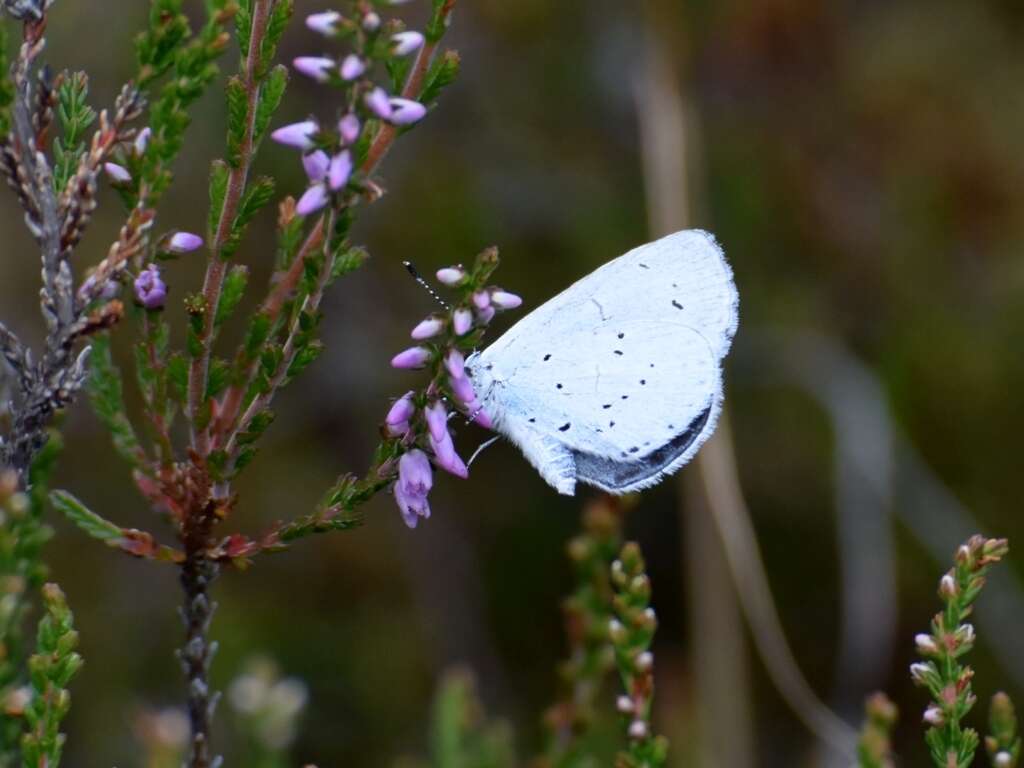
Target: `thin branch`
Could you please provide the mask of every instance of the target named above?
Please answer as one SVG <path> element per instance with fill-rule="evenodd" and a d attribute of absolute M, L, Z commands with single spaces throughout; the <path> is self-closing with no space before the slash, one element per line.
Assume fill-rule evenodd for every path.
<path fill-rule="evenodd" d="M 192 429 L 192 448 L 203 457 L 209 452 L 209 431 L 196 426 L 200 419 L 200 411 L 205 401 L 207 381 L 212 349 L 214 323 L 222 292 L 227 265 L 222 253 L 232 230 L 255 154 L 255 126 L 260 90 L 258 74 L 259 62 L 273 0 L 254 0 L 250 38 L 243 74 L 243 85 L 246 96 L 246 111 L 244 135 L 239 150 L 237 164 L 230 170 L 223 206 L 215 231 L 202 293 L 204 301 L 204 324 L 199 340 L 203 350 L 190 363 L 188 390 L 188 406 Z"/>

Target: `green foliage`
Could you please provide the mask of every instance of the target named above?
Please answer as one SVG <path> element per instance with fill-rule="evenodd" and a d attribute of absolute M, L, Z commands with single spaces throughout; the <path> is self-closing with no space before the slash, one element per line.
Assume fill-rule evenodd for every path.
<path fill-rule="evenodd" d="M 61 722 L 70 709 L 70 695 L 66 687 L 82 666 L 82 658 L 75 650 L 78 644 L 78 633 L 74 630 L 73 617 L 63 593 L 56 584 L 48 584 L 43 587 L 42 595 L 46 613 L 38 626 L 37 651 L 29 660 L 31 699 L 23 711 L 27 730 L 22 739 L 22 757 L 24 768 L 36 768 L 43 766 L 54 768 L 59 765 L 65 736 L 59 731 Z"/>
<path fill-rule="evenodd" d="M 142 465 L 145 455 L 131 422 L 127 415 L 123 395 L 123 386 L 121 372 L 113 362 L 109 334 L 101 334 L 94 339 L 92 352 L 90 357 L 91 367 L 87 390 L 93 410 L 110 432 L 116 452 L 133 467 Z"/>
<path fill-rule="evenodd" d="M 215 238 L 221 212 L 223 208 L 229 181 L 230 170 L 227 164 L 221 160 L 217 160 L 212 163 L 209 186 L 210 206 L 208 220 L 208 238 L 211 242 Z"/>
<path fill-rule="evenodd" d="M 71 74 L 63 73 L 57 92 L 57 114 L 63 134 L 55 139 L 53 149 L 55 163 L 54 174 L 54 188 L 59 193 L 65 189 L 69 180 L 76 170 L 87 148 L 84 138 L 86 132 L 96 119 L 96 112 L 87 104 L 88 90 L 88 77 L 83 71 Z"/>
<path fill-rule="evenodd" d="M 137 169 L 139 188 L 145 190 L 147 205 L 154 206 L 173 179 L 171 168 L 183 145 L 185 133 L 191 122 L 188 110 L 203 93 L 218 73 L 217 60 L 224 52 L 229 38 L 226 27 L 234 15 L 236 7 L 232 2 L 207 2 L 207 21 L 198 33 L 193 34 L 187 18 L 182 11 L 182 0 L 152 0 L 149 29 L 136 40 L 139 71 L 137 78 L 140 87 L 147 91 L 158 90 L 149 110 L 151 137 L 148 148 Z"/>
<path fill-rule="evenodd" d="M 424 82 L 424 86 L 419 99 L 422 103 L 429 106 L 438 100 L 442 91 L 456 80 L 460 70 L 461 60 L 457 52 L 449 50 L 433 61 Z"/>
<path fill-rule="evenodd" d="M 273 5 L 267 25 L 267 29 L 260 49 L 256 75 L 261 80 L 266 77 L 267 72 L 276 56 L 279 43 L 292 18 L 294 11 L 293 0 L 278 0 Z"/>
<path fill-rule="evenodd" d="M 244 295 L 247 286 L 249 272 L 248 267 L 241 265 L 236 265 L 231 268 L 225 280 L 223 292 L 217 311 L 215 319 L 215 326 L 219 327 L 231 317 Z"/>
<path fill-rule="evenodd" d="M 488 723 L 476 693 L 473 677 L 466 671 L 457 670 L 448 673 L 442 681 L 434 703 L 432 729 L 432 751 L 431 768 L 513 768 L 516 764 L 511 734 L 504 723 Z"/>
<path fill-rule="evenodd" d="M 668 744 L 664 737 L 654 735 L 651 720 L 654 689 L 653 676 L 653 658 L 650 649 L 657 626 L 656 616 L 650 606 L 651 592 L 650 580 L 645 572 L 645 563 L 638 545 L 631 542 L 626 544 L 611 568 L 611 578 L 615 593 L 613 604 L 617 619 L 612 622 L 609 633 L 615 652 L 615 659 L 625 691 L 625 696 L 620 699 L 619 710 L 625 717 L 628 746 L 616 758 L 616 768 L 656 768 L 666 763 Z"/>
<path fill-rule="evenodd" d="M 8 33 L 6 24 L 0 24 L 0 135 L 5 136 L 10 132 L 11 123 L 10 118 L 10 107 L 14 99 L 14 86 L 9 73 L 8 48 Z"/>
<path fill-rule="evenodd" d="M 1015 768 L 1019 764 L 1022 747 L 1017 719 L 1013 703 L 1005 693 L 998 693 L 993 696 L 990 707 L 989 734 L 984 741 L 991 765 L 995 768 Z"/>
<path fill-rule="evenodd" d="M 287 87 L 289 79 L 289 72 L 287 67 L 283 65 L 278 65 L 271 70 L 266 80 L 258 103 L 254 127 L 254 144 L 258 146 L 262 141 L 270 125 L 272 117 L 279 107 Z"/>
<path fill-rule="evenodd" d="M 975 637 L 974 627 L 965 621 L 972 611 L 974 603 L 985 583 L 985 576 L 991 565 L 1000 561 L 1008 551 L 1007 541 L 974 536 L 957 550 L 954 567 L 940 580 L 939 595 L 944 605 L 943 610 L 932 619 L 931 633 L 917 637 L 918 652 L 927 660 L 910 667 L 914 683 L 928 690 L 933 700 L 925 712 L 924 720 L 932 725 L 925 733 L 933 763 L 939 768 L 967 768 L 973 761 L 979 742 L 978 732 L 971 728 L 963 728 L 960 723 L 976 702 L 972 689 L 973 670 L 959 660 L 973 648 Z"/>
<path fill-rule="evenodd" d="M 123 535 L 121 527 L 103 518 L 88 508 L 72 495 L 63 491 L 54 491 L 51 495 L 52 502 L 57 510 L 64 514 L 67 519 L 92 538 L 107 543 L 121 539 Z"/>
<path fill-rule="evenodd" d="M 857 746 L 858 768 L 895 768 L 895 762 L 892 750 L 891 735 L 898 717 L 898 711 L 893 703 L 882 693 L 876 693 L 867 699 L 865 706 L 865 719 Z"/>
<path fill-rule="evenodd" d="M 436 43 L 443 37 L 449 25 L 451 12 L 455 4 L 455 0 L 432 0 L 432 10 L 431 17 L 424 32 L 429 43 Z"/>

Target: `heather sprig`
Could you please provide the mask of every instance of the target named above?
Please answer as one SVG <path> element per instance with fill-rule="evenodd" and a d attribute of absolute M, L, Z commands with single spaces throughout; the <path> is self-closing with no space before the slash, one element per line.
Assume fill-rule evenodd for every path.
<path fill-rule="evenodd" d="M 429 377 L 424 388 L 410 391 L 396 400 L 385 418 L 383 435 L 393 442 L 399 458 L 393 493 L 406 524 L 414 529 L 419 519 L 431 516 L 427 497 L 432 486 L 432 464 L 460 478 L 468 477 L 467 465 L 455 450 L 452 433 L 450 408 L 463 414 L 468 421 L 489 429 L 493 425 L 465 369 L 466 356 L 479 348 L 488 325 L 498 311 L 519 306 L 521 299 L 487 283 L 498 265 L 497 249 L 491 248 L 479 254 L 471 268 L 455 266 L 438 270 L 437 278 L 455 293 L 455 300 L 441 313 L 434 313 L 416 325 L 410 335 L 418 343 L 394 356 L 390 364 L 397 369 L 424 369 Z"/>
<path fill-rule="evenodd" d="M 614 615 L 610 567 L 622 547 L 622 501 L 614 497 L 601 496 L 588 503 L 582 515 L 582 531 L 569 542 L 566 550 L 574 572 L 574 591 L 564 600 L 562 609 L 569 654 L 558 670 L 560 688 L 557 700 L 544 714 L 545 743 L 543 755 L 536 762 L 545 768 L 567 768 L 578 765 L 589 755 L 583 737 L 593 724 L 597 715 L 597 703 L 608 675 L 615 666 L 615 658 L 609 635 L 609 627 Z"/>
<path fill-rule="evenodd" d="M 985 739 L 985 746 L 991 765 L 995 768 L 1016 768 L 1020 761 L 1022 745 L 1016 713 L 1012 702 L 1007 694 L 1001 692 L 992 696 L 989 718 L 989 734 Z"/>
<path fill-rule="evenodd" d="M 664 765 L 667 758 L 668 742 L 662 737 L 654 734 L 651 718 L 654 689 L 653 666 L 654 660 L 650 648 L 657 626 L 657 619 L 650 605 L 651 587 L 642 553 L 637 544 L 630 542 L 625 544 L 618 558 L 611 565 L 611 580 L 615 593 L 613 604 L 616 616 L 609 624 L 609 636 L 615 652 L 615 660 L 626 692 L 617 700 L 617 709 L 625 717 L 628 745 L 616 758 L 616 768 L 653 768 Z"/>
<path fill-rule="evenodd" d="M 76 651 L 79 634 L 74 630 L 73 617 L 62 591 L 56 584 L 47 584 L 42 589 L 43 602 L 46 613 L 39 624 L 36 653 L 29 659 L 30 681 L 30 692 L 22 714 L 27 728 L 21 743 L 23 764 L 27 766 L 47 766 L 54 768 L 59 764 L 65 736 L 59 731 L 61 722 L 70 709 L 70 695 L 66 687 L 82 666 L 82 658 Z"/>
<path fill-rule="evenodd" d="M 898 717 L 898 710 L 884 693 L 874 693 L 865 702 L 865 719 L 857 746 L 858 768 L 894 768 L 896 764 L 892 749 L 892 732 Z"/>
<path fill-rule="evenodd" d="M 973 604 L 985 583 L 985 576 L 990 567 L 1001 560 L 1009 551 L 1006 540 L 974 536 L 956 550 L 954 567 L 941 578 L 938 591 L 945 608 L 932 619 L 930 632 L 917 635 L 915 639 L 918 652 L 925 660 L 911 665 L 911 674 L 915 684 L 927 689 L 932 698 L 922 717 L 929 727 L 925 736 L 933 762 L 939 768 L 965 768 L 971 764 L 979 743 L 978 732 L 971 728 L 963 728 L 961 722 L 977 701 L 972 689 L 973 669 L 960 661 L 973 647 L 975 638 L 974 626 L 966 621 L 973 609 Z"/>

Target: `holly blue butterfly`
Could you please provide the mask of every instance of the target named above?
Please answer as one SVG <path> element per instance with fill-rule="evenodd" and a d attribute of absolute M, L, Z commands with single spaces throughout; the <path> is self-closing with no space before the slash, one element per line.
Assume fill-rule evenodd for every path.
<path fill-rule="evenodd" d="M 469 358 L 465 365 L 495 430 L 515 443 L 547 482 L 562 494 L 572 495 L 578 481 L 618 495 L 652 486 L 688 462 L 714 430 L 723 400 L 721 362 L 728 351 L 738 323 L 738 297 L 730 267 L 711 233 L 689 229 L 637 248 L 597 269 L 520 320 L 491 346 Z"/>

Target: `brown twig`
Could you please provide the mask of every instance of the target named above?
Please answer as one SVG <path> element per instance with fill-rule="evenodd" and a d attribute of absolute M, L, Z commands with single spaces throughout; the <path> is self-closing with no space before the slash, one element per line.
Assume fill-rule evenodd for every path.
<path fill-rule="evenodd" d="M 246 96 L 246 113 L 244 135 L 239 149 L 237 164 L 230 170 L 222 209 L 216 226 L 202 292 L 203 300 L 204 323 L 199 338 L 202 350 L 190 363 L 188 387 L 188 407 L 192 428 L 191 443 L 194 450 L 201 456 L 207 455 L 209 448 L 209 430 L 197 428 L 206 396 L 206 388 L 212 349 L 214 322 L 222 293 L 227 266 L 223 251 L 232 231 L 255 153 L 255 121 L 260 92 L 258 69 L 260 56 L 273 0 L 254 0 L 252 12 L 252 24 L 248 49 L 243 72 L 243 85 Z"/>

